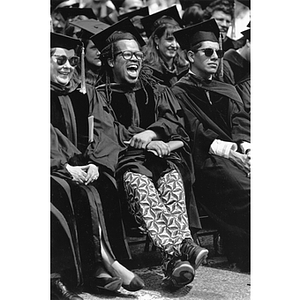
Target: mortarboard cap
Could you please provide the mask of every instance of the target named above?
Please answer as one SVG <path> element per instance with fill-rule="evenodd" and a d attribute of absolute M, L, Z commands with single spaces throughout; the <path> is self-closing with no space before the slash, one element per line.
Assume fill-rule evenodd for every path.
<path fill-rule="evenodd" d="M 241 32 L 241 33 L 244 37 L 245 38 L 249 40 L 250 40 L 251 30 L 249 29 L 247 29 Z"/>
<path fill-rule="evenodd" d="M 174 20 L 178 23 L 181 28 L 182 26 L 182 20 L 180 16 L 176 5 L 174 5 L 169 8 L 162 10 L 150 15 L 145 17 L 141 19 L 141 22 L 144 27 L 146 33 L 149 38 L 151 35 L 159 25 L 168 23 L 172 25 L 178 25 L 171 20 L 169 18 L 172 18 Z M 165 17 L 170 17 L 168 18 L 164 18 Z"/>
<path fill-rule="evenodd" d="M 125 0 L 112 0 L 112 2 L 116 8 L 118 11 L 119 9 L 123 4 Z"/>
<path fill-rule="evenodd" d="M 206 41 L 219 42 L 219 34 L 220 32 L 217 24 L 214 19 L 210 19 L 210 20 L 203 22 L 178 30 L 173 33 L 177 41 L 180 45 L 182 49 L 191 50 L 201 42 Z"/>
<path fill-rule="evenodd" d="M 77 50 L 75 49 L 79 46 L 82 46 L 82 42 L 78 39 L 73 38 L 65 35 L 51 32 L 51 36 L 50 47 L 53 48 L 63 48 L 68 50 L 72 49 Z"/>
<path fill-rule="evenodd" d="M 65 20 L 73 18 L 77 16 L 81 16 L 81 15 L 85 16 L 89 19 L 94 19 L 96 20 L 97 18 L 92 9 L 91 8 L 87 8 L 69 7 L 64 7 L 60 9 L 59 10 L 59 11 Z"/>
<path fill-rule="evenodd" d="M 59 0 L 51 0 L 51 11 L 54 11 L 59 9 L 63 7 L 79 7 L 80 5 L 79 0 L 69 0 L 65 1 Z"/>
<path fill-rule="evenodd" d="M 148 7 L 144 7 L 139 9 L 120 15 L 119 15 L 118 19 L 121 20 L 125 18 L 129 18 L 135 27 L 142 37 L 143 37 L 146 35 L 145 30 L 141 22 L 141 19 L 149 15 L 149 11 Z"/>
<path fill-rule="evenodd" d="M 91 36 L 96 34 L 101 31 L 109 27 L 109 25 L 105 23 L 101 22 L 97 20 L 91 19 L 87 19 L 89 20 L 81 20 L 71 21 L 70 24 L 79 28 L 82 29 L 82 37 L 80 38 L 87 40 L 88 38 L 89 40 Z"/>
<path fill-rule="evenodd" d="M 244 5 L 248 7 L 250 10 L 251 0 L 240 0 L 237 2 L 239 2 Z"/>
<path fill-rule="evenodd" d="M 139 9 L 123 14 L 119 15 L 118 18 L 119 21 L 125 18 L 127 18 L 131 19 L 137 16 L 145 17 L 149 15 L 149 9 L 148 7 L 144 7 Z"/>
<path fill-rule="evenodd" d="M 250 27 L 251 29 L 251 21 L 249 21 L 248 25 L 247 23 L 247 28 L 245 30 L 241 31 L 241 33 L 243 36 L 244 37 L 240 38 L 244 40 L 245 38 L 249 40 L 250 41 L 251 32 Z"/>
<path fill-rule="evenodd" d="M 129 33 L 135 37 L 140 46 L 146 45 L 145 44 L 145 42 L 132 23 L 128 18 L 126 18 L 114 24 L 100 32 L 92 36 L 91 39 L 99 50 L 101 51 L 107 46 L 111 43 L 120 40 L 125 39 L 129 36 L 124 33 Z M 118 34 L 112 39 L 108 38 L 114 33 L 116 32 L 119 31 L 123 33 L 119 34 Z"/>

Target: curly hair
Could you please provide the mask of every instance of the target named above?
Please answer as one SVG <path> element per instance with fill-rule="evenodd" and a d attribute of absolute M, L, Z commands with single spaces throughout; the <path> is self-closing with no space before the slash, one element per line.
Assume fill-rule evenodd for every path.
<path fill-rule="evenodd" d="M 232 19 L 234 16 L 234 1 L 230 0 L 215 0 L 209 6 L 208 5 L 204 11 L 203 16 L 204 20 L 212 19 L 211 18 L 212 16 L 215 11 L 221 11 L 225 14 L 227 14 L 231 16 Z"/>

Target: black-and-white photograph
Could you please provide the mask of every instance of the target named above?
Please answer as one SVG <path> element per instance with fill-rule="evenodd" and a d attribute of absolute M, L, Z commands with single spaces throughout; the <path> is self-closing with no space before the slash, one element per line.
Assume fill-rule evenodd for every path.
<path fill-rule="evenodd" d="M 2 299 L 95 300 L 127 299 L 146 300 L 226 300 L 297 299 L 299 262 L 297 257 L 299 180 L 297 96 L 300 61 L 297 56 L 298 1 L 279 2 L 246 0 L 19 0 L 1 3 L 2 13 L 0 24 L 2 29 L 1 68 L 2 105 L 0 122 L 2 145 L 2 206 L 0 222 L 1 238 Z"/>
<path fill-rule="evenodd" d="M 51 0 L 50 37 L 50 76 L 51 170 L 50 197 L 51 207 L 50 230 L 50 286 L 51 300 L 141 299 L 250 299 L 251 283 L 250 183 L 251 179 L 251 81 L 250 77 L 251 17 L 250 0 L 217 0 L 211 1 L 181 0 Z"/>

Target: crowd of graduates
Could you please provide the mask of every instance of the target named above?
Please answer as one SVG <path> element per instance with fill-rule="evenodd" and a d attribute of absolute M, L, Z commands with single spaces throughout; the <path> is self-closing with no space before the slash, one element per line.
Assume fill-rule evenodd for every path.
<path fill-rule="evenodd" d="M 251 92 L 250 69 L 250 10 L 248 1 L 183 1 L 101 0 L 81 1 L 75 0 L 53 1 L 51 5 L 50 78 L 51 104 L 51 294 L 58 299 L 82 299 L 80 293 L 85 291 L 100 295 L 103 291 L 116 292 L 122 287 L 133 292 L 144 288 L 147 283 L 121 263 L 130 257 L 126 236 L 133 226 L 147 234 L 162 255 L 163 286 L 171 291 L 182 288 L 193 281 L 197 269 L 207 258 L 209 251 L 198 244 L 197 233 L 202 228 L 198 211 L 203 210 L 212 219 L 219 231 L 223 248 L 229 261 L 242 271 L 250 272 L 250 179 L 251 147 L 250 140 Z"/>

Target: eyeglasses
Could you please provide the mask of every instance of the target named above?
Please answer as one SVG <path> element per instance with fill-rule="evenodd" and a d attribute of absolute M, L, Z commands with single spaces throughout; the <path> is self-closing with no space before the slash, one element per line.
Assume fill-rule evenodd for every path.
<path fill-rule="evenodd" d="M 205 56 L 210 57 L 212 56 L 214 52 L 217 54 L 218 58 L 222 58 L 224 55 L 224 51 L 222 50 L 217 50 L 210 48 L 206 48 L 204 49 L 199 49 L 196 51 L 203 51 L 205 55 Z"/>
<path fill-rule="evenodd" d="M 143 60 L 144 56 L 143 52 L 139 51 L 134 52 L 125 50 L 126 51 L 122 51 L 115 53 L 116 56 L 120 54 L 121 54 L 124 59 L 127 60 L 131 60 L 133 56 L 133 55 L 139 60 Z"/>
<path fill-rule="evenodd" d="M 77 66 L 79 62 L 79 58 L 78 56 L 74 56 L 69 58 L 68 57 L 64 55 L 58 56 L 59 55 L 54 55 L 55 58 L 56 56 L 56 61 L 59 66 L 64 65 L 68 60 L 69 62 L 72 67 L 76 67 Z"/>

